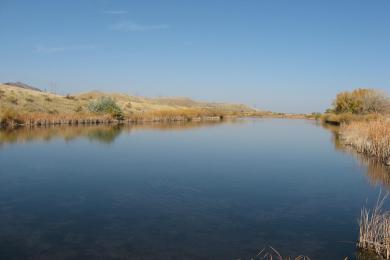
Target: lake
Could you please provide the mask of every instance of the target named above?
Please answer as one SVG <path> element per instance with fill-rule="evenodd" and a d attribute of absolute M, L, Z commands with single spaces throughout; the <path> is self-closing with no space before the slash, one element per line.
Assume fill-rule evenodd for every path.
<path fill-rule="evenodd" d="M 0 259 L 252 259 L 265 247 L 271 246 L 286 256 L 308 255 L 313 259 L 357 259 L 356 243 L 358 231 L 357 221 L 362 206 L 375 204 L 380 190 L 387 191 L 389 186 L 388 168 L 378 163 L 349 151 L 339 143 L 333 129 L 327 129 L 313 121 L 281 119 L 245 119 L 228 122 L 157 124 L 116 127 L 102 126 L 56 127 L 30 129 L 0 130 Z M 360 259 L 373 259 L 360 255 Z"/>

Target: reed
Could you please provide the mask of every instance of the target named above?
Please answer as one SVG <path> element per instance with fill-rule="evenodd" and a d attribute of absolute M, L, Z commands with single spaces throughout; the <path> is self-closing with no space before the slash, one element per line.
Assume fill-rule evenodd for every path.
<path fill-rule="evenodd" d="M 387 193 L 384 197 L 379 196 L 376 204 L 372 210 L 370 210 L 365 207 L 362 208 L 359 223 L 360 230 L 359 235 L 358 247 L 363 250 L 371 251 L 385 258 L 386 259 L 390 259 L 390 212 L 384 212 L 382 209 L 384 201 L 388 195 Z"/>
<path fill-rule="evenodd" d="M 143 112 L 135 113 L 129 116 L 129 119 L 137 122 L 148 121 L 156 122 L 157 121 L 190 121 L 213 120 L 219 120 L 226 116 L 231 115 L 229 116 L 235 115 L 228 112 L 220 110 L 214 109 L 190 108 L 186 109 L 174 109 L 152 110 Z"/>
<path fill-rule="evenodd" d="M 239 114 L 211 108 L 192 108 L 184 109 L 180 108 L 174 109 L 152 110 L 132 113 L 123 115 L 123 117 L 119 118 L 111 113 L 102 113 L 82 112 L 82 111 L 71 113 L 59 113 L 55 111 L 50 113 L 41 113 L 37 112 L 27 113 L 20 113 L 16 110 L 7 108 L 8 109 L 0 109 L 0 122 L 2 126 L 8 126 L 12 127 L 21 125 L 32 126 L 61 125 L 95 124 L 113 124 L 126 123 L 149 122 L 159 122 L 198 121 L 219 121 L 227 117 L 238 116 Z"/>
<path fill-rule="evenodd" d="M 12 127 L 24 125 L 29 126 L 61 125 L 94 124 L 112 123 L 116 121 L 112 116 L 104 114 L 81 113 L 63 114 L 59 114 L 55 112 L 51 113 L 40 113 L 36 112 L 32 113 L 20 113 L 14 109 L 7 108 L 0 110 L 0 125 L 4 127 Z"/>
<path fill-rule="evenodd" d="M 356 150 L 361 153 L 378 158 L 385 163 L 388 164 L 390 163 L 390 120 L 380 119 L 368 122 L 353 122 L 349 124 L 343 125 L 340 132 L 340 136 L 342 140 L 346 145 L 350 145 Z"/>
<path fill-rule="evenodd" d="M 342 113 L 338 114 L 332 113 L 325 113 L 317 118 L 317 119 L 321 119 L 323 122 L 331 124 L 338 125 L 345 123 L 358 122 L 366 122 L 380 119 L 383 117 L 379 114 L 362 114 Z"/>
<path fill-rule="evenodd" d="M 276 249 L 271 246 L 263 248 L 258 254 L 257 254 L 255 259 L 277 260 L 310 260 L 310 258 L 308 256 L 300 255 L 296 257 L 283 257 Z"/>

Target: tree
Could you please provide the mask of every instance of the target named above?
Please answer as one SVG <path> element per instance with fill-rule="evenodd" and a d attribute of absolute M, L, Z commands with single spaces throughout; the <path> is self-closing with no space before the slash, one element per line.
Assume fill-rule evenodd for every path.
<path fill-rule="evenodd" d="M 388 98 L 386 98 L 385 94 L 375 90 L 367 92 L 363 99 L 363 101 L 362 108 L 364 112 L 369 113 L 383 113 L 387 111 L 388 111 L 390 103 Z"/>
<path fill-rule="evenodd" d="M 389 100 L 385 95 L 385 94 L 377 90 L 371 89 L 357 89 L 350 92 L 343 92 L 338 94 L 333 104 L 333 111 L 336 113 L 351 113 L 355 114 L 378 113 L 383 113 L 389 110 Z"/>

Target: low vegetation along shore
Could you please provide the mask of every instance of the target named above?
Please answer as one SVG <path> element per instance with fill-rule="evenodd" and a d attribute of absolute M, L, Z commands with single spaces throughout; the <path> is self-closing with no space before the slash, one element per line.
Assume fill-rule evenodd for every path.
<path fill-rule="evenodd" d="M 219 120 L 225 117 L 232 116 L 238 116 L 250 114 L 258 114 L 261 113 L 247 106 L 239 104 L 212 103 L 208 102 L 199 102 L 186 98 L 157 98 L 153 99 L 126 95 L 127 94 L 111 93 L 91 92 L 74 95 L 62 95 L 46 92 L 40 90 L 21 83 L 8 83 L 4 84 L 0 84 L 0 122 L 2 126 L 7 126 L 28 125 L 33 126 L 59 124 L 72 124 L 72 125 L 83 124 L 119 123 L 147 121 L 188 121 Z"/>
<path fill-rule="evenodd" d="M 388 97 L 383 93 L 379 91 L 371 89 L 358 89 L 350 92 L 345 92 L 338 94 L 331 109 L 319 117 L 324 123 L 340 125 L 339 136 L 343 144 L 351 147 L 359 153 L 372 157 L 387 165 L 390 165 L 390 102 Z M 390 259 L 390 212 L 382 209 L 386 196 L 382 197 L 380 196 L 375 206 L 371 210 L 363 207 L 359 221 L 359 236 L 357 246 L 364 251 L 372 252 L 386 259 Z"/>
<path fill-rule="evenodd" d="M 390 100 L 385 94 L 373 89 L 358 89 L 351 92 L 344 92 L 337 95 L 332 108 L 327 111 L 321 118 L 325 123 L 336 124 L 341 125 L 340 130 L 340 137 L 344 144 L 352 147 L 358 152 L 378 158 L 383 162 L 390 165 Z"/>
<path fill-rule="evenodd" d="M 360 226 L 358 247 L 362 249 L 372 251 L 381 256 L 385 259 L 390 259 L 390 212 L 386 212 L 382 210 L 383 204 L 387 196 L 387 195 L 381 197 L 380 195 L 376 204 L 372 210 L 370 210 L 365 207 L 362 209 L 361 214 L 359 221 L 359 226 Z"/>
<path fill-rule="evenodd" d="M 384 164 L 390 165 L 390 119 L 381 118 L 381 119 L 371 121 L 353 122 L 342 126 L 340 132 L 342 140 L 345 144 L 353 147 L 356 151 L 375 157 L 379 158 Z"/>

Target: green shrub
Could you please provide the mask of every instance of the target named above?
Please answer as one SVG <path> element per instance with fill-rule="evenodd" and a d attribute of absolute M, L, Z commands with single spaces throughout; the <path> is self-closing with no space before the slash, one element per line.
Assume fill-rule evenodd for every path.
<path fill-rule="evenodd" d="M 88 106 L 89 111 L 95 113 L 104 113 L 109 114 L 115 118 L 118 119 L 123 119 L 124 115 L 122 110 L 111 97 L 102 97 L 95 101 L 91 101 Z"/>

